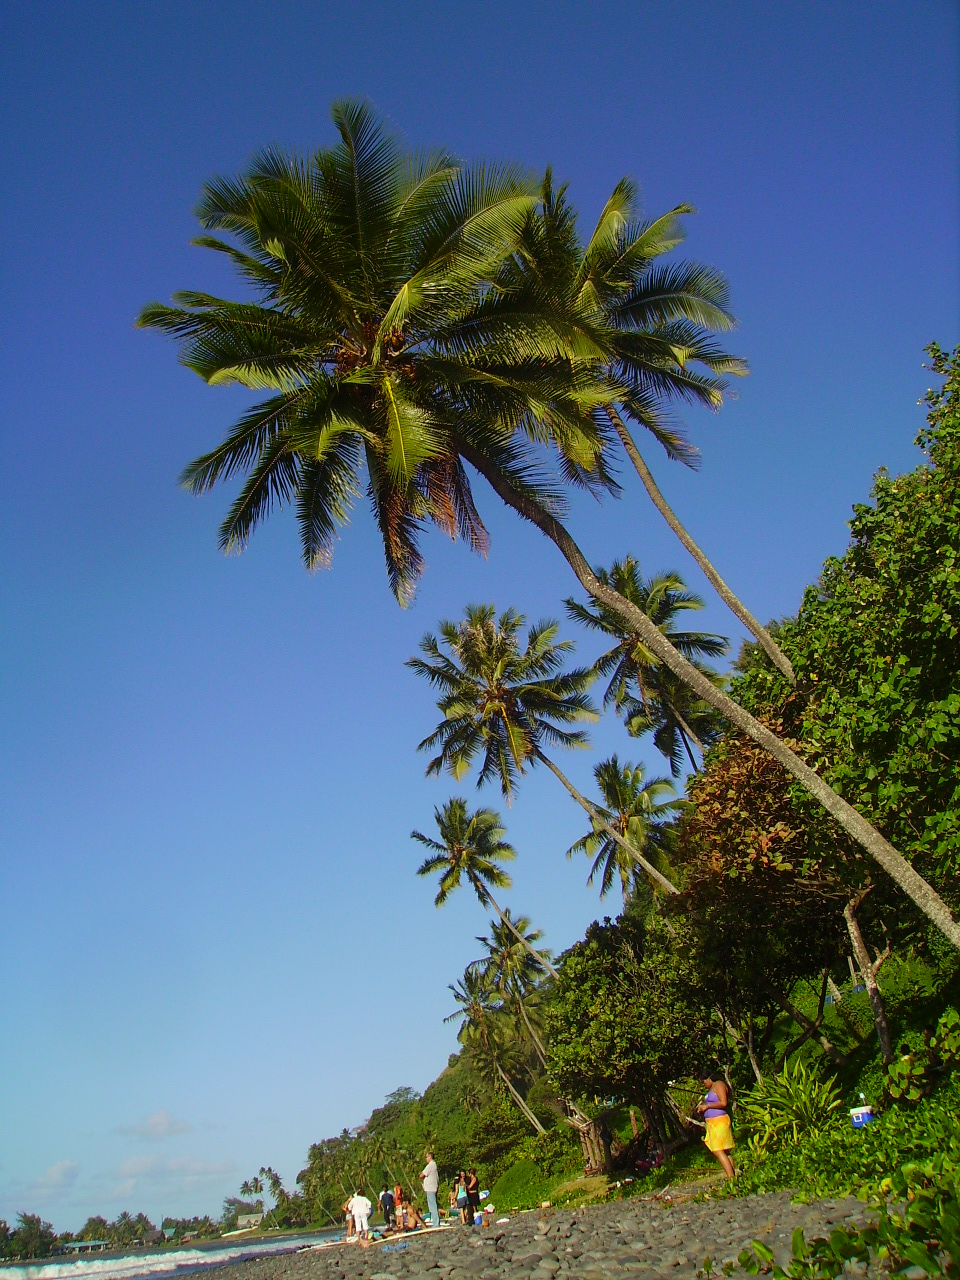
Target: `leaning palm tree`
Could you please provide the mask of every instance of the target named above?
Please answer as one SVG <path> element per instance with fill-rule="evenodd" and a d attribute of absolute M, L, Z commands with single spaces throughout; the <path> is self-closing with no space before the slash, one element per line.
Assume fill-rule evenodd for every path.
<path fill-rule="evenodd" d="M 685 750 L 692 769 L 698 770 L 692 747 L 701 751 L 719 732 L 719 719 L 711 706 L 696 698 L 650 650 L 636 630 L 626 627 L 620 615 L 601 604 L 585 605 L 571 598 L 565 601 L 569 617 L 617 642 L 597 659 L 592 670 L 609 679 L 603 705 L 614 704 L 635 736 L 652 729 L 656 748 L 670 760 L 673 777 L 681 772 L 681 747 Z M 673 646 L 704 674 L 718 682 L 720 678 L 703 660 L 727 653 L 728 639 L 717 634 L 682 629 L 678 624 L 678 615 L 703 608 L 703 599 L 688 590 L 677 573 L 659 574 L 648 580 L 643 579 L 638 562 L 629 555 L 622 561 L 615 561 L 610 570 L 597 569 L 598 578 L 643 611 Z"/>
<path fill-rule="evenodd" d="M 891 878 L 953 945 L 960 950 L 960 925 L 938 893 L 882 835 L 879 831 L 807 764 L 786 742 L 738 703 L 678 651 L 638 606 L 598 578 L 577 542 L 559 518 L 543 504 L 513 484 L 508 476 L 465 442 L 460 443 L 461 453 L 487 480 L 494 492 L 522 518 L 530 522 L 556 546 L 584 589 L 598 603 L 612 610 L 644 641 L 655 658 L 664 664 L 685 686 L 780 763 Z M 676 888 L 646 863 L 642 863 L 647 874 L 672 893 Z"/>
<path fill-rule="evenodd" d="M 458 1007 L 444 1021 L 461 1020 L 457 1038 L 464 1047 L 468 1059 L 481 1079 L 506 1088 L 517 1107 L 538 1133 L 545 1132 L 544 1127 L 523 1098 L 511 1077 L 511 1072 L 516 1069 L 517 1045 L 504 1023 L 502 1007 L 497 1003 L 487 978 L 474 966 L 468 966 L 461 980 L 449 986 Z"/>
<path fill-rule="evenodd" d="M 680 805 L 679 800 L 661 798 L 673 795 L 673 785 L 665 778 L 646 779 L 642 765 L 620 764 L 617 755 L 595 766 L 594 774 L 604 800 L 604 807 L 597 807 L 609 823 L 614 824 L 624 837 L 627 844 L 649 859 L 660 861 L 662 870 L 666 870 L 664 854 L 664 836 L 667 824 Z M 593 859 L 587 883 L 591 885 L 599 877 L 601 899 L 605 896 L 618 881 L 625 905 L 637 886 L 640 869 L 636 859 L 625 852 L 624 845 L 611 840 L 604 830 L 594 827 L 566 851 L 568 858 L 583 852 Z"/>
<path fill-rule="evenodd" d="M 624 840 L 587 798 L 582 795 L 543 748 L 548 745 L 583 747 L 588 742 L 584 730 L 569 727 L 598 717 L 585 692 L 595 677 L 587 668 L 561 669 L 572 644 L 557 640 L 558 624 L 546 621 L 530 628 L 522 649 L 520 634 L 526 619 L 511 609 L 497 616 L 492 605 L 468 606 L 463 623 L 440 622 L 439 637 L 428 633 L 420 643 L 424 658 L 412 658 L 406 664 L 440 691 L 437 704 L 444 717 L 436 730 L 419 744 L 419 750 L 440 750 L 427 766 L 427 775 L 448 771 L 459 780 L 480 757 L 478 786 L 498 778 L 502 793 L 510 800 L 519 776 L 538 763 L 549 769 L 573 798 L 616 841 Z M 670 893 L 674 886 L 640 856 L 644 871 Z"/>
<path fill-rule="evenodd" d="M 491 906 L 506 929 L 513 932 L 521 946 L 526 947 L 536 963 L 553 977 L 558 977 L 545 952 L 537 951 L 494 898 L 490 887 L 509 888 L 512 881 L 500 864 L 516 858 L 516 851 L 503 839 L 506 833 L 498 814 L 491 809 L 480 809 L 471 814 L 463 797 L 453 797 L 441 808 L 435 808 L 434 815 L 440 835 L 439 842 L 415 830 L 410 835 L 431 852 L 418 869 L 417 875 L 426 876 L 441 873 L 435 905 L 441 907 L 453 891 L 466 881 L 473 887 L 482 906 Z"/>
<path fill-rule="evenodd" d="M 489 936 L 482 936 L 477 939 L 485 949 L 485 956 L 471 965 L 507 1009 L 511 1010 L 522 1023 L 543 1067 L 547 1066 L 546 1052 L 541 1038 L 533 1023 L 528 1006 L 529 997 L 536 988 L 542 966 L 535 957 L 550 954 L 537 950 L 537 944 L 542 937 L 542 931 L 533 929 L 528 918 L 521 916 L 513 919 L 508 908 L 505 912 L 506 922 L 491 919 Z"/>
<path fill-rule="evenodd" d="M 239 303 L 198 292 L 177 294 L 174 307 L 149 304 L 138 322 L 179 338 L 183 362 L 212 384 L 235 383 L 270 395 L 237 421 L 220 446 L 187 467 L 184 482 L 198 493 L 239 474 L 247 477 L 221 528 L 221 546 L 238 550 L 274 506 L 296 503 L 304 560 L 310 568 L 326 562 L 363 479 L 380 528 L 390 583 L 401 602 L 409 599 L 423 566 L 417 536 L 430 523 L 483 549 L 487 541 L 463 462 L 483 476 L 503 502 L 554 542 L 588 595 L 619 613 L 678 679 L 781 763 L 959 949 L 960 927 L 944 901 L 887 840 L 781 739 L 690 664 L 637 607 L 599 580 L 561 519 L 560 494 L 545 481 L 528 441 L 553 441 L 560 451 L 564 480 L 601 491 L 614 486 L 606 460 L 611 431 L 623 441 L 621 409 L 667 439 L 654 416 L 664 398 L 678 394 L 715 400 L 721 389 L 708 383 L 740 369 L 676 310 L 685 292 L 650 273 L 646 294 L 628 283 L 614 310 L 586 305 L 591 294 L 619 293 L 618 270 L 632 272 L 665 250 L 670 217 L 628 236 L 631 192 L 620 186 L 590 243 L 613 247 L 572 295 L 563 273 L 530 269 L 518 248 L 522 234 L 536 225 L 533 188 L 513 169 L 457 166 L 445 153 L 410 158 L 362 103 L 338 103 L 333 112 L 341 143 L 307 158 L 265 152 L 242 178 L 208 183 L 198 213 L 208 234 L 199 243 L 227 255 L 256 296 Z M 722 329 L 723 298 L 703 286 L 697 306 L 712 327 Z M 664 326 L 648 338 L 635 330 L 661 313 Z M 780 650 L 751 626 L 773 660 Z"/>
<path fill-rule="evenodd" d="M 531 299 L 549 295 L 566 314 L 571 328 L 590 333 L 605 347 L 604 358 L 592 368 L 605 392 L 594 410 L 612 428 L 654 504 L 726 604 L 754 636 L 776 666 L 794 683 L 792 666 L 771 635 L 736 596 L 666 502 L 631 433 L 628 422 L 635 422 L 673 458 L 695 467 L 700 455 L 664 412 L 664 402 L 678 399 L 719 409 L 729 376 L 746 374 L 747 365 L 718 346 L 713 335 L 731 330 L 736 322 L 729 309 L 729 288 L 723 275 L 714 269 L 695 262 L 661 262 L 685 238 L 680 218 L 695 211 L 682 204 L 652 222 L 640 221 L 637 187 L 626 177 L 615 186 L 586 245 L 579 241 L 574 214 L 563 187 L 556 189 L 549 170 L 542 183 L 540 204 L 520 235 L 516 255 L 502 270 L 503 285 Z M 555 441 L 564 455 L 569 435 L 560 434 Z"/>
<path fill-rule="evenodd" d="M 484 551 L 488 541 L 452 438 L 464 437 L 525 486 L 529 477 L 504 425 L 550 408 L 558 424 L 576 418 L 576 450 L 590 475 L 601 466 L 597 431 L 551 371 L 568 344 L 546 314 L 511 316 L 511 300 L 491 295 L 488 285 L 536 201 L 535 185 L 515 167 L 463 166 L 443 151 L 409 156 L 364 103 L 337 102 L 331 111 L 341 141 L 308 157 L 264 151 L 241 178 L 212 180 L 204 189 L 197 212 L 206 233 L 196 243 L 227 256 L 255 296 L 241 303 L 191 290 L 176 295 L 173 307 L 154 302 L 142 310 L 138 323 L 178 338 L 183 362 L 213 386 L 234 383 L 269 396 L 239 418 L 218 447 L 189 464 L 182 476 L 186 486 L 198 494 L 238 475 L 246 477 L 220 529 L 221 548 L 237 551 L 274 507 L 295 504 L 304 560 L 310 569 L 329 562 L 339 529 L 364 486 L 379 526 L 391 587 L 402 602 L 408 601 L 424 565 L 417 539 L 430 523 Z"/>
<path fill-rule="evenodd" d="M 542 935 L 540 930 L 531 930 L 529 920 L 523 916 L 513 920 L 508 909 L 505 913 L 507 922 L 491 920 L 491 935 L 478 937 L 487 954 L 470 967 L 478 973 L 489 991 L 499 999 L 501 1010 L 512 1016 L 515 1027 L 522 1025 L 542 1068 L 548 1069 L 547 1052 L 536 1024 L 536 1011 L 531 1009 L 531 1002 L 540 994 L 538 965 L 533 956 L 544 956 L 543 952 L 535 949 Z M 560 1098 L 566 1122 L 581 1131 L 592 1123 L 571 1099 Z"/>

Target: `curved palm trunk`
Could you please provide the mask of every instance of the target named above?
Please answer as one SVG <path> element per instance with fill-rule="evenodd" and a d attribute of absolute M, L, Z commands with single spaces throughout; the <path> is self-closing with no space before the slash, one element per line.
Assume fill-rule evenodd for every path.
<path fill-rule="evenodd" d="M 547 1061 L 545 1048 L 539 1035 L 535 1030 L 529 1018 L 522 998 L 518 994 L 517 1003 L 521 1017 L 542 1068 L 547 1070 Z"/>
<path fill-rule="evenodd" d="M 677 710 L 671 703 L 670 710 L 675 720 L 693 772 L 699 773 L 699 767 L 696 762 L 691 747 L 691 741 L 703 756 L 704 748 L 702 743 L 697 736 Z"/>
<path fill-rule="evenodd" d="M 606 410 L 608 418 L 617 433 L 649 496 L 669 526 L 700 567 L 725 604 L 753 635 L 777 668 L 795 685 L 796 680 L 792 665 L 769 633 L 728 586 L 702 550 L 686 530 L 666 501 L 641 455 L 630 432 L 617 411 L 609 405 Z"/>
<path fill-rule="evenodd" d="M 517 1106 L 534 1128 L 537 1133 L 541 1134 L 545 1132 L 545 1128 L 523 1099 L 502 1067 L 497 1063 L 497 1071 L 500 1077 L 505 1084 Z"/>
<path fill-rule="evenodd" d="M 545 1047 L 539 1035 L 534 1028 L 529 1018 L 522 998 L 518 996 L 517 1001 L 523 1021 L 533 1044 L 535 1051 L 543 1069 L 547 1071 L 548 1065 Z M 563 1117 L 574 1127 L 580 1130 L 591 1122 L 572 1100 L 560 1097 L 560 1101 L 569 1111 L 571 1115 Z"/>
<path fill-rule="evenodd" d="M 487 902 L 493 907 L 503 925 L 505 925 L 541 967 L 555 979 L 559 977 L 558 970 L 541 954 L 532 945 L 514 925 L 511 919 L 506 915 L 487 888 L 478 880 L 473 880 L 474 887 L 482 901 Z"/>
<path fill-rule="evenodd" d="M 469 445 L 460 443 L 460 453 L 483 475 L 503 501 L 535 526 L 558 547 L 587 593 L 620 615 L 638 633 L 656 657 L 696 693 L 777 760 L 825 808 L 843 829 L 875 860 L 956 948 L 960 950 L 960 926 L 936 891 L 880 833 L 778 737 L 695 668 L 671 644 L 644 612 L 597 578 L 576 542 L 564 526 L 528 495 L 518 492 L 504 475 Z"/>
<path fill-rule="evenodd" d="M 678 894 L 680 890 L 641 855 L 600 813 L 593 804 L 582 795 L 553 761 L 535 747 L 534 752 L 536 758 L 546 766 L 558 779 L 575 801 L 587 812 L 594 824 L 602 829 L 645 871 L 648 876 L 669 893 Z"/>

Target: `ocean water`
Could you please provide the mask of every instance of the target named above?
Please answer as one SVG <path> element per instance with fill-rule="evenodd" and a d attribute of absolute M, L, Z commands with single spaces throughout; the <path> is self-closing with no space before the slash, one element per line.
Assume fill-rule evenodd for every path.
<path fill-rule="evenodd" d="M 99 1254 L 73 1258 L 62 1257 L 29 1263 L 0 1266 L 0 1280 L 171 1280 L 179 1275 L 253 1258 L 295 1252 L 303 1248 L 337 1238 L 343 1231 L 330 1231 L 272 1239 L 253 1238 L 243 1241 L 223 1241 L 202 1245 L 155 1251 L 138 1249 L 125 1253 Z"/>

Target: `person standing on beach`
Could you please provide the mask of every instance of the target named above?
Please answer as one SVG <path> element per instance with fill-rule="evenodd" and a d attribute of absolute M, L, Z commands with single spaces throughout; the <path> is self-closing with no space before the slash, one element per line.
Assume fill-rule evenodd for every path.
<path fill-rule="evenodd" d="M 466 1187 L 468 1204 L 467 1211 L 467 1224 L 473 1226 L 476 1222 L 476 1215 L 480 1205 L 479 1181 L 475 1167 L 471 1167 L 467 1172 Z"/>
<path fill-rule="evenodd" d="M 431 1224 L 435 1227 L 439 1226 L 440 1219 L 437 1198 L 439 1186 L 439 1177 L 438 1168 L 432 1152 L 426 1151 L 427 1163 L 424 1169 L 419 1175 L 422 1181 L 428 1204 L 428 1208 L 431 1216 Z"/>
<path fill-rule="evenodd" d="M 706 1129 L 704 1142 L 719 1162 L 728 1180 L 734 1179 L 736 1175 L 730 1153 L 735 1145 L 729 1113 L 729 1088 L 722 1079 L 714 1079 L 710 1072 L 702 1072 L 701 1079 L 708 1092 L 696 1110 L 704 1117 Z"/>
<path fill-rule="evenodd" d="M 380 1208 L 383 1214 L 384 1222 L 385 1226 L 389 1227 L 393 1225 L 395 1202 L 395 1196 L 385 1181 L 379 1197 Z"/>
<path fill-rule="evenodd" d="M 362 1239 L 366 1239 L 369 1232 L 368 1220 L 372 1209 L 372 1204 L 362 1191 L 354 1193 L 348 1204 L 354 1221 L 356 1234 Z"/>

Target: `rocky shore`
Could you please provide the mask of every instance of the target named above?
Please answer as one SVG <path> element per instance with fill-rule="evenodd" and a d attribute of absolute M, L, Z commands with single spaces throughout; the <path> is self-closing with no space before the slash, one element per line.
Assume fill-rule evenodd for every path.
<path fill-rule="evenodd" d="M 614 1277 L 641 1276 L 691 1280 L 709 1255 L 717 1272 L 755 1238 L 765 1241 L 783 1266 L 791 1257 L 791 1235 L 797 1226 L 803 1227 L 808 1237 L 827 1234 L 836 1224 L 865 1222 L 866 1206 L 853 1199 L 819 1201 L 809 1205 L 791 1205 L 789 1192 L 733 1199 L 675 1200 L 630 1200 L 569 1210 L 551 1209 L 514 1215 L 509 1221 L 471 1230 L 466 1228 L 403 1237 L 400 1249 L 377 1242 L 365 1248 L 353 1243 L 280 1257 L 254 1260 L 214 1271 L 210 1280 L 402 1280 L 428 1276 L 430 1280 L 511 1280 L 516 1277 L 552 1280 L 569 1275 L 582 1280 L 609 1280 Z"/>

